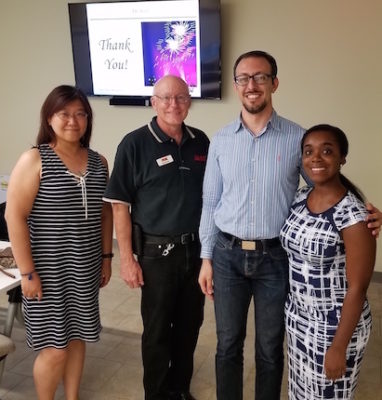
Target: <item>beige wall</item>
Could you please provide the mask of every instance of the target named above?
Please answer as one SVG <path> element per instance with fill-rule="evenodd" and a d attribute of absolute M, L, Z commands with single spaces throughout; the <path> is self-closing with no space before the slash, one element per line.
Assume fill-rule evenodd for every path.
<path fill-rule="evenodd" d="M 287 0 L 221 0 L 223 33 L 222 42 L 223 96 L 222 101 L 195 101 L 187 122 L 203 129 L 211 136 L 221 126 L 236 116 L 239 106 L 231 87 L 231 69 L 235 58 L 242 52 L 254 49 L 264 49 L 274 55 L 278 61 L 280 85 L 274 99 L 275 107 L 280 114 L 307 127 L 320 122 L 326 122 L 338 125 L 348 134 L 351 146 L 347 164 L 344 171 L 355 183 L 359 185 L 370 199 L 382 209 L 381 162 L 382 146 L 380 109 L 382 105 L 382 52 L 381 48 L 382 30 L 382 2 L 378 0 Z M 1 86 L 0 105 L 0 174 L 9 173 L 21 152 L 34 143 L 38 122 L 39 108 L 51 88 L 63 83 L 74 84 L 69 25 L 66 0 L 14 0 L 0 2 L 0 82 Z M 142 107 L 111 107 L 106 99 L 90 100 L 95 112 L 95 124 L 92 147 L 104 154 L 112 165 L 116 146 L 124 134 L 148 121 L 152 115 L 151 109 Z M 382 272 L 382 252 L 378 253 L 377 270 Z"/>

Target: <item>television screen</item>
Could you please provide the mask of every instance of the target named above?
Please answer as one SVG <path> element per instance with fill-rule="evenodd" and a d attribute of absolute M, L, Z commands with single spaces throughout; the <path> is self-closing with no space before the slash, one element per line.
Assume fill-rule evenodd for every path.
<path fill-rule="evenodd" d="M 220 36 L 220 0 L 152 0 L 150 1 L 131 1 L 84 3 L 69 3 L 69 13 L 76 85 L 90 96 L 105 96 L 112 97 L 111 104 L 148 104 L 155 82 L 163 76 L 170 74 L 179 76 L 187 82 L 192 97 L 206 99 L 221 99 Z"/>

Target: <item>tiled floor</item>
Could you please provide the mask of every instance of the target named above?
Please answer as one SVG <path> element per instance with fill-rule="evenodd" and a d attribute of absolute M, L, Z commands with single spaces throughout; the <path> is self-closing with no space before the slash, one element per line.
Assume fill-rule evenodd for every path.
<path fill-rule="evenodd" d="M 88 345 L 85 369 L 81 389 L 81 400 L 143 400 L 141 356 L 140 358 L 140 338 L 142 327 L 139 309 L 140 291 L 127 288 L 119 277 L 117 256 L 114 263 L 114 274 L 109 285 L 101 291 L 101 308 L 103 329 L 100 343 Z M 371 302 L 374 320 L 374 328 L 362 369 L 356 400 L 382 400 L 382 283 L 372 282 L 369 291 L 369 298 Z M 16 321 L 12 335 L 18 349 L 7 358 L 3 380 L 0 386 L 0 399 L 5 400 L 33 400 L 37 398 L 33 387 L 32 367 L 35 354 L 25 345 L 24 330 Z M 195 358 L 195 367 L 191 390 L 198 400 L 215 400 L 214 367 L 214 356 L 216 343 L 214 318 L 212 303 L 207 300 L 205 310 L 205 319 L 201 330 Z M 254 398 L 253 379 L 254 375 L 253 350 L 253 310 L 250 309 L 245 355 L 244 396 L 245 400 Z M 3 293 L 0 298 L 0 326 L 5 319 L 6 297 Z M 56 396 L 56 400 L 65 400 L 62 386 Z M 284 375 L 282 399 L 287 399 L 286 390 L 286 380 Z"/>

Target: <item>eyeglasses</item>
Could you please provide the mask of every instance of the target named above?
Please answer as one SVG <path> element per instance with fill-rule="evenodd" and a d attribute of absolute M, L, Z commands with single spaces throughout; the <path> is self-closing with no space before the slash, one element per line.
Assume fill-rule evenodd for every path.
<path fill-rule="evenodd" d="M 69 122 L 71 118 L 75 119 L 77 121 L 84 121 L 87 119 L 88 115 L 87 113 L 83 111 L 79 111 L 72 114 L 62 111 L 62 112 L 55 113 L 55 114 L 58 118 L 64 122 Z"/>
<path fill-rule="evenodd" d="M 177 103 L 181 104 L 185 104 L 189 102 L 190 101 L 190 97 L 189 95 L 185 95 L 167 96 L 162 96 L 154 95 L 154 97 L 157 97 L 162 103 L 166 105 L 170 105 L 172 100 L 173 100 Z"/>
<path fill-rule="evenodd" d="M 253 80 L 256 84 L 263 85 L 270 79 L 268 78 L 274 78 L 274 76 L 270 74 L 258 73 L 259 74 L 249 75 L 245 75 L 245 74 L 237 76 L 234 79 L 235 83 L 240 86 L 244 86 L 248 85 L 250 80 L 253 79 Z"/>

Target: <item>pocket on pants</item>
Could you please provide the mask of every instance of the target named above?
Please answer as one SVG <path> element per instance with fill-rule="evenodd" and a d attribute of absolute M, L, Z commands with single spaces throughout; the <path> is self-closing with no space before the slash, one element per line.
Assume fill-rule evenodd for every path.
<path fill-rule="evenodd" d="M 143 247 L 143 253 L 142 257 L 145 258 L 152 259 L 156 259 L 164 257 L 163 254 L 164 249 L 165 251 L 166 245 L 154 245 L 150 244 L 150 245 L 145 244 Z"/>
<path fill-rule="evenodd" d="M 215 247 L 222 250 L 228 249 L 232 249 L 232 245 L 230 240 L 229 240 L 221 233 L 220 232 L 217 236 L 216 242 L 215 243 Z"/>

